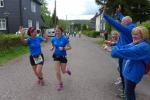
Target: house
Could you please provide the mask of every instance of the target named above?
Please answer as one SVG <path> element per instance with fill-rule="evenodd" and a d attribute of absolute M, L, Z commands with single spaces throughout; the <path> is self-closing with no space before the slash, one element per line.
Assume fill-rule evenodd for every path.
<path fill-rule="evenodd" d="M 0 33 L 16 33 L 14 32 L 18 31 L 19 26 L 21 25 L 26 28 L 33 26 L 37 28 L 38 30 L 42 25 L 42 21 L 40 13 L 40 6 L 42 5 L 39 0 L 0 0 Z"/>
<path fill-rule="evenodd" d="M 105 23 L 106 23 L 103 17 L 103 14 L 101 13 L 96 13 L 95 15 L 91 20 L 92 23 L 95 23 L 95 31 L 100 32 L 104 32 L 105 30 Z"/>
<path fill-rule="evenodd" d="M 96 29 L 96 19 L 97 13 L 94 15 L 95 16 L 90 19 L 90 23 L 92 24 L 92 28 L 95 29 Z"/>

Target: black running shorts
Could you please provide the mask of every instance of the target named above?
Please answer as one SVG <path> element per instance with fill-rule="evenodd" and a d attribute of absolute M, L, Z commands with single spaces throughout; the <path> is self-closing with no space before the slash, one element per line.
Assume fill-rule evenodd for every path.
<path fill-rule="evenodd" d="M 58 56 L 54 54 L 53 53 L 53 57 L 54 61 L 60 61 L 60 63 L 67 63 L 67 59 L 66 56 Z"/>

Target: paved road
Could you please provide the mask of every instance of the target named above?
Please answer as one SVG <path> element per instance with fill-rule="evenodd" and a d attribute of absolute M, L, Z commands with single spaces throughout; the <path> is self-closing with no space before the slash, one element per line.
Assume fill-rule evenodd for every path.
<path fill-rule="evenodd" d="M 0 100 L 121 100 L 115 96 L 118 92 L 118 87 L 113 84 L 116 79 L 118 76 L 118 74 L 116 70 L 117 66 L 116 60 L 111 58 L 110 55 L 103 50 L 96 44 L 95 43 L 95 39 L 87 38 L 88 37 L 83 37 L 81 38 L 71 38 L 71 43 L 73 48 L 69 53 L 69 54 L 68 58 L 69 62 L 68 66 L 70 66 L 72 71 L 72 76 L 63 75 L 64 85 L 64 90 L 60 92 L 56 91 L 55 87 L 57 82 L 55 76 L 54 65 L 51 57 L 52 53 L 49 50 L 49 43 L 45 44 L 44 48 L 43 46 L 43 50 L 45 57 L 45 63 L 43 71 L 46 83 L 46 86 L 38 86 L 36 83 L 36 79 L 32 71 L 30 64 L 29 65 L 28 55 L 23 55 L 23 56 L 13 60 L 6 64 L 2 66 L 0 66 Z M 137 92 L 138 100 L 149 100 L 150 96 L 150 89 L 149 85 L 150 79 L 146 76 L 143 81 L 141 83 L 137 88 Z"/>

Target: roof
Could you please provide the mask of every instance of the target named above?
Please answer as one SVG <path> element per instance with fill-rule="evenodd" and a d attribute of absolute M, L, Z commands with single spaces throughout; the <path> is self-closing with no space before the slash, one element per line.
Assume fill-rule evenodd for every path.
<path fill-rule="evenodd" d="M 41 5 L 43 4 L 39 1 L 41 0 L 32 0 L 35 2 L 40 5 Z"/>
<path fill-rule="evenodd" d="M 91 21 L 95 21 L 96 19 L 96 17 L 100 16 L 102 14 L 102 10 L 100 9 L 99 8 L 99 12 L 95 14 L 93 18 L 90 19 Z"/>
<path fill-rule="evenodd" d="M 97 13 L 96 13 L 93 18 L 89 19 L 92 21 L 95 21 L 97 16 L 101 15 Z"/>

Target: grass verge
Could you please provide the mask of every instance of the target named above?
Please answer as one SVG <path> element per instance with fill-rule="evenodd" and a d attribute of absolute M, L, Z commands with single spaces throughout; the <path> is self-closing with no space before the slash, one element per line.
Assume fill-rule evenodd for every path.
<path fill-rule="evenodd" d="M 10 60 L 11 60 L 21 55 L 28 53 L 29 51 L 27 46 L 21 45 L 23 46 L 15 47 L 17 48 L 12 48 L 8 50 L 2 51 L 0 51 L 0 64 L 3 64 L 9 61 Z"/>

